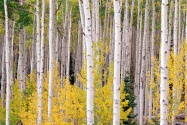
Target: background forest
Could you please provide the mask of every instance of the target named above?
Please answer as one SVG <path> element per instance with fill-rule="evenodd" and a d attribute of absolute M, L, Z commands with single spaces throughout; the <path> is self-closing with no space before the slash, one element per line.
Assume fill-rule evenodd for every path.
<path fill-rule="evenodd" d="M 0 0 L 0 96 L 0 125 L 33 125 L 37 124 L 48 125 L 112 125 L 117 125 L 121 124 L 130 125 L 158 125 L 180 125 L 187 124 L 187 61 L 187 0 L 77 0 Z"/>

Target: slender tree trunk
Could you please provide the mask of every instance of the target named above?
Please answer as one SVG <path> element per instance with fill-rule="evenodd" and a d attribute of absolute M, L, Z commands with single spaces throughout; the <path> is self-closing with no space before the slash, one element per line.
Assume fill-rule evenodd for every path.
<path fill-rule="evenodd" d="M 50 0 L 49 3 L 49 88 L 48 92 L 49 90 L 48 99 L 48 117 L 49 121 L 51 121 L 52 113 L 52 105 L 53 89 L 53 58 L 54 60 L 53 54 L 54 56 L 53 52 L 54 54 L 53 49 L 53 43 L 55 42 L 54 31 L 55 33 L 54 24 L 55 23 L 54 20 L 55 16 L 53 15 L 55 15 L 54 8 L 55 0 Z"/>
<path fill-rule="evenodd" d="M 185 83 L 185 125 L 187 125 L 187 81 Z M 186 27 L 185 31 L 186 30 L 185 38 L 186 42 L 186 46 L 185 47 L 187 46 L 187 9 L 186 11 L 186 21 L 185 25 L 186 23 L 185 29 Z M 186 49 L 185 52 L 186 50 L 185 55 L 185 61 L 186 65 L 185 66 L 187 72 L 187 51 Z M 185 73 L 185 80 L 187 80 L 187 73 L 186 71 Z M 187 8 L 187 5 L 186 6 Z"/>
<path fill-rule="evenodd" d="M 178 16 L 179 12 L 178 11 L 178 0 L 175 0 L 175 13 L 174 17 L 175 15 L 174 20 L 174 39 L 173 37 L 174 43 L 174 57 L 175 59 L 176 54 L 177 56 L 178 50 L 178 21 L 179 23 Z M 172 94 L 173 98 L 172 113 L 172 125 L 176 124 L 175 123 L 175 117 L 176 113 L 175 115 L 177 108 L 176 110 L 177 106 L 176 108 L 177 104 L 176 105 L 177 101 L 176 103 L 177 98 L 176 100 L 177 89 L 175 84 L 173 84 L 173 92 Z M 175 72 L 176 68 L 176 61 L 178 60 L 174 59 L 174 72 L 175 76 L 176 74 L 176 70 Z M 177 79 L 175 77 L 174 81 L 175 79 L 175 83 Z"/>
<path fill-rule="evenodd" d="M 83 6 L 85 17 L 85 40 L 87 41 L 86 46 L 87 69 L 87 125 L 93 125 L 94 123 L 94 89 L 93 78 L 94 80 L 93 75 L 93 57 L 92 44 L 91 27 L 91 18 L 90 13 L 89 2 L 88 0 L 84 0 L 83 2 Z"/>
<path fill-rule="evenodd" d="M 41 56 L 40 45 L 41 40 L 40 42 L 40 17 L 39 4 L 39 0 L 36 0 L 36 38 L 37 36 L 36 43 L 36 49 L 37 61 L 36 59 L 37 63 L 37 70 L 36 68 L 37 72 L 36 70 L 37 76 L 37 92 L 39 93 L 40 78 L 40 60 Z"/>
<path fill-rule="evenodd" d="M 151 44 L 151 82 L 155 81 L 154 80 L 154 51 L 155 37 L 155 22 L 156 18 L 155 7 L 155 0 L 152 0 L 152 29 Z M 152 104 L 153 100 L 152 87 L 150 83 L 150 89 L 149 93 L 150 97 L 149 102 L 149 120 L 153 119 L 152 118 Z"/>
<path fill-rule="evenodd" d="M 113 82 L 114 86 L 113 90 L 114 94 L 113 101 L 113 125 L 120 125 L 120 80 L 121 82 L 120 76 L 121 54 L 121 9 L 122 1 L 120 0 L 115 0 L 113 1 L 114 3 L 114 13 L 115 29 L 115 42 L 114 59 L 114 78 Z"/>
<path fill-rule="evenodd" d="M 140 109 L 139 116 L 139 124 L 142 125 L 143 125 L 143 109 L 144 95 L 143 93 L 146 81 L 145 82 L 146 78 L 145 80 L 146 72 L 146 43 L 148 39 L 147 40 L 148 34 L 148 20 L 149 4 L 149 0 L 146 0 L 145 16 L 144 27 L 144 34 L 143 39 L 142 52 L 141 61 L 142 59 L 141 65 L 140 80 L 140 92 L 139 96 L 140 102 L 140 107 L 139 111 Z"/>
<path fill-rule="evenodd" d="M 167 14 L 168 4 L 168 0 L 162 0 L 161 11 L 161 47 L 160 51 L 161 55 L 161 66 L 160 64 L 161 69 L 160 73 L 161 77 L 160 86 L 160 125 L 168 125 L 168 41 L 167 37 L 168 33 L 167 26 L 167 19 L 168 21 Z"/>
<path fill-rule="evenodd" d="M 5 106 L 5 96 L 6 82 L 6 73 L 5 60 L 5 43 L 2 48 L 3 49 L 2 62 L 2 70 L 1 68 L 2 72 L 1 83 L 1 94 L 2 104 L 2 108 L 6 107 Z"/>
<path fill-rule="evenodd" d="M 41 54 L 40 69 L 40 79 L 39 86 L 38 101 L 38 124 L 41 124 L 42 122 L 42 98 L 43 82 L 44 66 L 44 26 L 45 10 L 45 0 L 42 0 L 42 11 L 41 26 L 41 46 L 40 51 L 41 49 Z"/>
<path fill-rule="evenodd" d="M 10 48 L 9 41 L 9 31 L 8 24 L 9 26 L 8 13 L 7 4 L 7 0 L 4 0 L 4 4 L 5 18 L 5 37 L 6 43 L 5 41 L 6 45 L 6 125 L 9 125 L 10 123 L 10 83 L 11 85 L 10 80 L 10 64 L 9 66 L 10 62 L 10 56 L 9 58 L 10 53 L 10 49 L 9 46 Z"/>

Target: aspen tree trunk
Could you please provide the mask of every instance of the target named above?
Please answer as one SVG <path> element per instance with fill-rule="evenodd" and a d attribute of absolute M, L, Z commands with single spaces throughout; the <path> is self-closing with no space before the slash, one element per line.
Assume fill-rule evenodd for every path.
<path fill-rule="evenodd" d="M 20 88 L 23 92 L 24 91 L 23 84 L 24 86 L 23 74 L 24 68 L 23 64 L 24 66 L 23 61 L 23 55 L 24 57 L 23 49 L 24 51 L 23 46 L 24 48 L 23 41 L 23 37 L 24 33 L 23 35 L 23 29 L 20 29 L 19 36 L 19 53 L 18 68 L 18 72 L 19 76 L 18 74 L 20 83 Z"/>
<path fill-rule="evenodd" d="M 173 34 L 174 38 L 173 37 L 174 44 L 174 57 L 177 55 L 178 51 L 178 21 L 179 23 L 178 18 L 178 13 L 179 15 L 178 8 L 178 0 L 175 0 L 175 11 L 174 15 L 175 13 L 174 17 L 175 15 L 174 20 L 174 36 Z M 177 104 L 176 99 L 177 101 L 176 95 L 177 89 L 175 84 L 173 84 L 173 92 L 172 94 L 173 98 L 172 113 L 172 125 L 176 124 L 175 123 L 176 107 L 177 109 L 176 105 L 177 107 L 176 102 Z M 178 60 L 174 60 L 174 73 L 177 73 L 175 72 L 176 62 Z M 176 83 L 176 81 L 178 79 L 174 79 Z"/>
<path fill-rule="evenodd" d="M 40 77 L 39 86 L 38 101 L 38 124 L 41 124 L 42 122 L 42 96 L 43 86 L 43 82 L 44 66 L 44 25 L 45 9 L 45 0 L 42 0 L 42 11 L 41 26 L 41 49 L 40 47 L 41 52 L 41 56 L 40 67 Z"/>
<path fill-rule="evenodd" d="M 140 81 L 141 67 L 141 63 L 142 57 L 141 59 L 142 55 L 142 49 L 141 49 L 143 45 L 141 44 L 143 44 L 142 35 L 142 27 L 141 29 L 142 25 L 142 11 L 140 17 L 140 18 L 139 35 L 138 33 L 139 37 L 138 44 L 139 42 L 138 46 L 139 50 L 138 51 L 138 57 L 137 72 L 137 85 L 135 90 L 136 90 L 138 94 L 137 95 L 137 111 L 136 115 L 138 112 L 138 117 L 139 119 L 139 115 L 140 111 L 139 113 L 140 107 L 140 95 L 139 97 L 140 91 Z"/>
<path fill-rule="evenodd" d="M 161 77 L 160 86 L 160 125 L 168 125 L 168 41 L 167 37 L 168 33 L 167 26 L 167 19 L 168 21 L 167 14 L 168 4 L 168 0 L 162 0 L 161 11 L 161 47 L 160 51 L 161 55 L 161 66 L 160 64 L 161 69 L 160 73 Z"/>
<path fill-rule="evenodd" d="M 129 36 L 129 8 L 128 10 L 129 7 L 128 0 L 126 0 L 125 3 L 125 11 L 126 9 L 125 14 L 125 35 L 126 35 L 125 39 L 125 43 L 124 47 L 125 45 L 124 49 L 125 48 L 124 52 L 125 50 L 125 54 L 124 61 L 125 59 L 124 64 L 125 62 L 124 66 L 124 70 L 123 68 L 124 72 L 122 78 L 125 78 L 126 76 L 126 72 L 129 72 L 130 70 L 129 63 L 129 59 L 128 61 L 129 57 L 129 50 L 130 52 L 129 47 L 130 49 L 129 45 L 129 41 L 128 43 L 129 38 L 128 34 Z"/>
<path fill-rule="evenodd" d="M 85 33 L 85 20 L 83 6 L 83 1 L 81 0 L 79 0 L 79 6 L 80 16 L 81 22 L 83 33 Z M 82 50 L 83 52 L 82 56 L 82 60 L 83 64 L 85 59 L 86 59 L 86 55 L 85 57 L 84 53 L 86 50 L 86 46 L 85 48 L 86 45 L 85 40 L 86 42 L 85 37 L 85 35 L 83 35 L 83 43 L 82 41 L 83 48 Z"/>
<path fill-rule="evenodd" d="M 4 44 L 2 48 L 3 50 L 2 54 L 3 52 L 2 57 L 2 70 L 1 68 L 2 72 L 1 85 L 1 94 L 2 104 L 2 108 L 6 107 L 5 106 L 5 93 L 6 85 L 5 87 L 6 83 L 6 73 L 5 60 L 5 53 L 6 55 L 5 50 L 5 44 L 3 43 Z"/>
<path fill-rule="evenodd" d="M 102 35 L 99 35 L 99 30 L 100 29 L 99 24 L 99 19 L 100 21 L 99 16 L 99 0 L 94 0 L 95 2 L 95 20 L 96 18 L 95 27 L 95 40 L 97 43 L 99 39 L 100 38 L 98 37 Z M 101 32 L 100 31 L 100 33 L 101 33 Z"/>
<path fill-rule="evenodd" d="M 91 18 L 90 13 L 89 2 L 88 0 L 84 0 L 83 2 L 83 6 L 85 17 L 85 39 L 87 43 L 86 44 L 87 67 L 87 125 L 93 125 L 94 123 L 94 90 L 93 79 L 94 81 L 93 74 L 93 54 L 92 47 L 91 24 Z"/>
<path fill-rule="evenodd" d="M 143 39 L 142 52 L 141 61 L 142 59 L 141 65 L 140 80 L 140 92 L 139 96 L 140 102 L 140 107 L 139 111 L 140 109 L 139 116 L 139 124 L 142 125 L 143 125 L 143 106 L 144 98 L 143 93 L 146 81 L 145 82 L 146 78 L 145 80 L 146 70 L 146 42 L 148 39 L 147 40 L 148 30 L 148 20 L 149 4 L 149 0 L 146 0 L 145 16 L 144 27 L 144 34 Z"/>
<path fill-rule="evenodd" d="M 139 86 L 139 82 L 138 77 L 139 76 L 138 71 L 138 56 L 139 58 L 138 53 L 140 48 L 139 47 L 139 43 L 140 45 L 139 41 L 140 27 L 139 29 L 140 25 L 140 0 L 138 0 L 138 5 L 137 20 L 137 30 L 136 45 L 136 62 L 134 80 L 135 81 L 134 86 L 134 93 L 136 97 L 135 101 L 134 101 L 137 105 L 138 103 L 138 97 L 137 99 L 138 95 L 138 93 L 139 89 L 138 91 Z M 134 109 L 134 114 L 137 114 L 137 110 L 138 104 Z"/>
<path fill-rule="evenodd" d="M 173 13 L 172 15 L 173 11 L 173 0 L 171 0 L 170 8 L 169 17 L 169 25 L 168 38 L 168 52 L 170 52 L 171 44 L 172 30 L 173 22 L 172 24 L 173 15 L 172 17 Z"/>
<path fill-rule="evenodd" d="M 37 76 L 37 93 L 39 93 L 40 78 L 40 60 L 41 56 L 40 45 L 41 40 L 40 42 L 40 17 L 39 4 L 39 0 L 36 0 L 36 38 L 37 36 L 36 41 L 36 49 L 37 61 L 36 59 L 37 63 L 37 70 L 36 68 L 37 72 L 36 70 Z"/>
<path fill-rule="evenodd" d="M 95 41 L 96 41 L 96 31 L 95 33 L 96 25 L 96 1 L 98 0 L 92 0 L 92 40 Z"/>
<path fill-rule="evenodd" d="M 7 4 L 7 0 L 4 0 L 4 4 L 5 18 L 5 37 L 6 43 L 5 41 L 6 45 L 6 125 L 9 125 L 10 123 L 10 83 L 11 85 L 10 80 L 10 64 L 9 66 L 10 62 L 10 56 L 9 58 L 10 53 L 10 49 L 9 46 L 10 48 L 9 41 L 9 30 L 8 26 L 9 24 L 8 15 Z"/>
<path fill-rule="evenodd" d="M 177 49 L 178 49 L 177 45 L 178 41 L 178 36 L 177 38 L 178 34 L 178 0 L 175 0 L 175 8 L 174 17 L 175 15 L 174 20 L 174 34 L 173 32 L 174 36 L 173 34 L 174 38 L 173 37 L 174 44 L 174 55 L 178 54 L 177 53 Z"/>
<path fill-rule="evenodd" d="M 62 41 L 62 57 L 61 61 L 62 59 L 61 66 L 61 75 L 62 83 L 61 83 L 63 87 L 64 81 L 64 79 L 66 75 L 66 62 L 67 48 L 66 49 L 67 45 L 67 35 L 68 37 L 67 33 L 68 34 L 67 30 L 68 32 L 67 26 L 68 28 L 68 9 L 69 5 L 68 0 L 66 0 L 66 7 L 65 18 L 63 26 L 64 30 Z"/>
<path fill-rule="evenodd" d="M 33 26 L 34 26 L 33 30 L 32 39 L 32 45 L 31 58 L 31 74 L 34 70 L 35 60 L 35 46 L 36 48 L 35 39 L 35 35 L 36 25 L 35 27 L 36 21 L 36 16 L 34 16 L 34 21 Z"/>
<path fill-rule="evenodd" d="M 156 18 L 155 7 L 155 0 L 152 0 L 152 28 L 151 43 L 151 82 L 155 81 L 154 80 L 154 51 L 155 37 L 155 22 Z M 153 119 L 152 118 L 152 103 L 153 101 L 152 88 L 151 89 L 152 85 L 150 84 L 150 90 L 149 95 L 150 93 L 149 106 L 149 120 Z"/>
<path fill-rule="evenodd" d="M 53 43 L 55 42 L 54 33 L 55 29 L 54 28 L 54 22 L 55 24 L 54 20 L 55 16 L 53 15 L 55 15 L 54 8 L 55 0 L 50 0 L 49 3 L 49 88 L 48 92 L 49 90 L 48 99 L 48 117 L 49 121 L 51 121 L 52 113 L 52 105 L 53 89 L 53 58 L 54 60 L 53 55 L 54 55 L 53 52 L 54 54 L 53 49 Z"/>
<path fill-rule="evenodd" d="M 113 90 L 114 94 L 113 101 L 113 125 L 120 125 L 120 80 L 121 82 L 120 75 L 120 71 L 121 55 L 121 9 L 122 1 L 120 0 L 116 0 L 112 1 L 114 2 L 114 13 L 115 29 L 115 42 L 114 59 L 114 78 L 113 82 L 114 86 Z"/>
<path fill-rule="evenodd" d="M 68 79 L 69 75 L 70 61 L 70 49 L 71 35 L 71 25 L 72 21 L 71 23 L 71 18 L 72 8 L 70 11 L 69 19 L 68 22 L 69 20 L 68 34 L 67 33 L 68 37 L 68 39 L 67 43 L 68 41 L 67 46 L 67 57 L 66 60 L 67 58 L 66 63 L 66 76 Z"/>

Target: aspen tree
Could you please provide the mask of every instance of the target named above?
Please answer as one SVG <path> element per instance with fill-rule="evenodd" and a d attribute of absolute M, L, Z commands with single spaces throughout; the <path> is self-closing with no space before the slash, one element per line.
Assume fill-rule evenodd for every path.
<path fill-rule="evenodd" d="M 2 108 L 6 107 L 5 106 L 5 93 L 6 85 L 5 87 L 6 83 L 6 73 L 5 58 L 6 57 L 5 54 L 6 54 L 5 51 L 5 44 L 3 44 L 2 50 L 3 48 L 2 55 L 2 61 L 1 65 L 2 63 L 1 71 L 2 69 L 1 75 L 2 73 L 1 84 L 1 94 L 2 104 Z"/>
<path fill-rule="evenodd" d="M 147 57 L 146 52 L 146 43 L 148 39 L 147 40 L 148 34 L 148 21 L 149 5 L 149 0 L 146 0 L 145 16 L 144 23 L 144 31 L 143 40 L 142 51 L 141 62 L 142 60 L 141 64 L 140 79 L 140 87 L 139 102 L 140 100 L 139 104 L 140 102 L 139 108 L 140 106 L 139 111 L 139 124 L 142 125 L 143 125 L 143 106 L 144 98 L 143 94 L 144 88 L 146 81 L 145 82 L 146 78 L 145 80 L 146 70 L 146 55 Z"/>
<path fill-rule="evenodd" d="M 174 20 L 174 32 L 172 33 L 174 33 L 173 37 L 174 35 L 173 39 L 174 43 L 174 57 L 177 55 L 178 51 L 178 27 L 179 29 L 178 25 L 179 21 L 178 18 L 178 14 L 181 12 L 178 12 L 178 0 L 175 0 L 175 5 Z M 176 100 L 176 96 L 177 92 L 176 94 L 177 89 L 175 84 L 173 84 L 173 92 L 172 94 L 173 98 L 174 102 L 173 100 L 173 104 L 172 108 L 173 106 L 172 115 L 172 125 L 176 124 L 175 123 L 175 115 L 177 103 L 176 105 L 177 102 L 174 100 Z M 177 60 L 174 60 L 174 68 L 176 64 L 176 62 Z M 175 68 L 174 71 L 175 73 Z M 176 83 L 176 78 L 175 81 Z"/>
<path fill-rule="evenodd" d="M 138 5 L 137 20 L 137 29 L 136 27 L 137 31 L 136 44 L 136 60 L 135 73 L 134 82 L 135 80 L 134 87 L 134 93 L 136 97 L 135 102 L 136 104 L 137 102 L 137 105 L 134 109 L 134 114 L 137 114 L 138 110 L 137 111 L 139 101 L 138 100 L 139 83 L 139 76 L 140 74 L 138 72 L 139 67 L 138 64 L 138 58 L 141 57 L 137 55 L 139 55 L 139 52 L 141 49 L 140 50 L 141 46 L 139 49 L 139 44 L 141 44 L 140 40 L 139 42 L 139 37 L 140 35 L 138 34 L 142 34 L 140 32 L 141 27 L 140 29 L 140 0 L 138 0 Z"/>
<path fill-rule="evenodd" d="M 113 101 L 113 125 L 119 125 L 120 123 L 120 80 L 121 82 L 120 75 L 120 71 L 121 55 L 121 11 L 122 1 L 120 0 L 115 0 L 113 1 L 114 3 L 114 14 L 115 30 L 115 42 L 114 59 L 114 78 L 113 82 L 114 86 L 113 90 L 114 94 Z"/>
<path fill-rule="evenodd" d="M 36 56 L 37 66 L 36 72 L 37 74 L 37 92 L 39 93 L 40 78 L 40 60 L 41 56 L 40 45 L 41 40 L 40 42 L 40 17 L 39 4 L 39 0 L 36 0 L 36 54 L 37 58 Z"/>
<path fill-rule="evenodd" d="M 173 11 L 173 0 L 171 0 L 170 8 L 169 17 L 169 25 L 168 29 L 169 27 L 168 36 L 168 49 L 169 51 L 167 52 L 170 52 L 171 45 L 171 41 L 172 33 L 171 35 L 172 31 L 172 27 L 173 25 L 172 21 L 173 15 L 172 17 L 173 13 L 172 15 Z"/>
<path fill-rule="evenodd" d="M 94 81 L 93 74 L 93 55 L 92 44 L 91 27 L 91 18 L 90 13 L 89 2 L 88 0 L 84 0 L 83 2 L 83 6 L 85 19 L 85 33 L 86 47 L 86 51 L 87 67 L 87 125 L 93 125 L 94 123 L 94 88 L 93 79 Z"/>
<path fill-rule="evenodd" d="M 99 34 L 99 30 L 101 27 L 99 25 L 99 19 L 100 21 L 99 16 L 99 0 L 94 0 L 95 2 L 95 21 L 96 19 L 95 26 L 95 41 L 98 42 L 99 38 L 99 36 L 102 36 L 100 35 Z M 101 33 L 101 32 L 100 31 L 100 33 Z"/>
<path fill-rule="evenodd" d="M 67 51 L 66 55 L 67 53 L 67 57 L 66 60 L 67 58 L 66 65 L 66 76 L 68 79 L 69 75 L 70 61 L 70 51 L 71 37 L 71 26 L 72 25 L 71 22 L 72 24 L 71 19 L 72 8 L 70 11 L 69 18 L 68 23 L 69 21 L 68 31 L 68 35 L 67 33 L 68 36 L 67 47 Z"/>
<path fill-rule="evenodd" d="M 160 85 L 160 125 L 168 125 L 168 41 L 167 37 L 168 33 L 167 26 L 167 21 L 168 19 L 167 14 L 168 4 L 168 0 L 162 0 L 161 9 L 161 47 L 160 51 L 161 55 L 160 70 L 160 80 L 161 78 Z"/>
<path fill-rule="evenodd" d="M 154 58 L 153 60 L 154 55 L 154 51 L 155 37 L 155 21 L 156 17 L 155 8 L 155 0 L 152 0 L 152 27 L 151 42 L 151 81 L 155 80 L 154 79 Z M 153 119 L 152 118 L 152 104 L 153 100 L 152 89 L 150 85 L 150 90 L 149 95 L 150 93 L 149 106 L 149 120 Z"/>
<path fill-rule="evenodd" d="M 34 26 L 33 29 L 32 40 L 32 44 L 31 57 L 31 74 L 34 70 L 35 60 L 35 48 L 36 46 L 35 41 L 35 37 L 36 25 L 35 27 L 36 21 L 36 17 L 34 14 L 34 18 L 33 25 Z"/>
<path fill-rule="evenodd" d="M 43 82 L 44 66 L 44 25 L 45 9 L 45 0 L 42 0 L 42 11 L 41 26 L 41 45 L 40 52 L 41 50 L 40 54 L 41 52 L 40 68 L 40 79 L 39 84 L 38 99 L 38 124 L 41 124 L 42 122 L 42 96 L 43 86 Z"/>
<path fill-rule="evenodd" d="M 54 33 L 55 29 L 54 28 L 54 22 L 55 24 L 54 20 L 55 16 L 54 17 L 55 13 L 54 11 L 55 7 L 54 9 L 55 0 L 50 0 L 49 3 L 49 88 L 48 92 L 49 90 L 48 97 L 48 117 L 49 121 L 51 121 L 52 113 L 52 105 L 53 89 L 53 60 L 54 62 L 53 58 L 54 60 L 53 55 L 54 55 L 53 52 L 54 54 L 53 49 L 53 43 L 55 42 Z"/>
<path fill-rule="evenodd" d="M 5 122 L 6 120 L 6 125 L 9 125 L 10 123 L 10 83 L 11 85 L 10 80 L 10 57 L 9 58 L 10 53 L 9 36 L 9 29 L 8 24 L 9 26 L 8 13 L 7 4 L 7 0 L 4 0 L 4 4 L 5 18 L 5 39 L 6 47 L 5 45 L 6 50 L 5 48 L 6 52 L 6 118 Z"/>

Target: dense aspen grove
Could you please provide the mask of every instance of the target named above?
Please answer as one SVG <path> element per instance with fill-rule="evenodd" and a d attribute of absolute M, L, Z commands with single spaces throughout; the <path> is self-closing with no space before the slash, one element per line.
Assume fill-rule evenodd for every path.
<path fill-rule="evenodd" d="M 89 125 L 178 125 L 187 125 L 187 0 L 0 0 L 0 125 Z"/>

